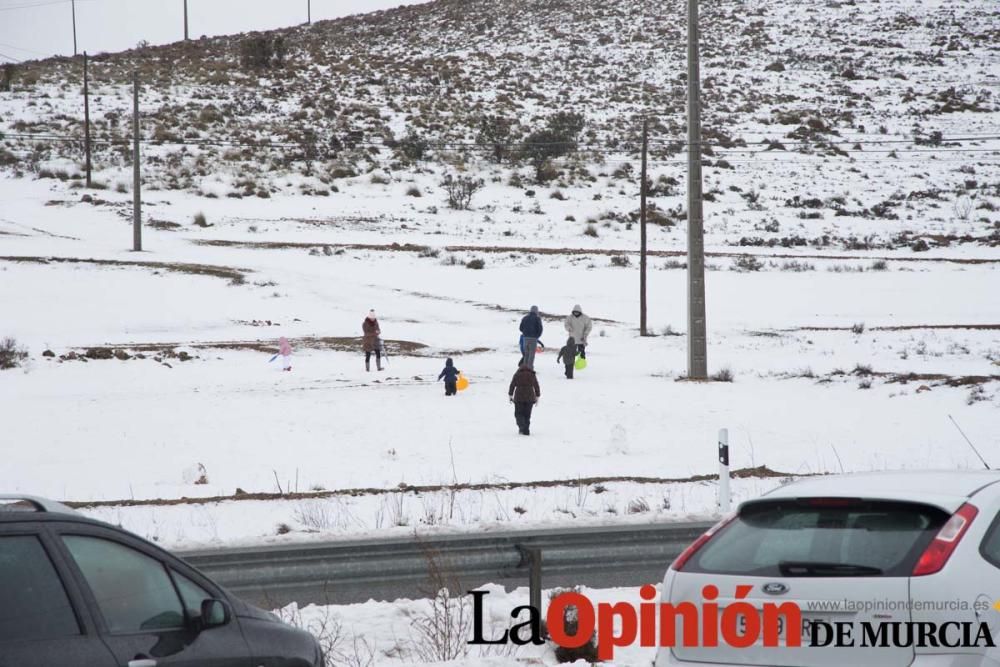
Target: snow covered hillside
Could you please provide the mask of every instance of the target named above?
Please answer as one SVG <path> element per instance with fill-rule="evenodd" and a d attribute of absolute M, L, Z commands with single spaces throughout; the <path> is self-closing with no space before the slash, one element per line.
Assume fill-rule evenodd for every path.
<path fill-rule="evenodd" d="M 29 355 L 18 367 L 0 371 L 0 488 L 78 501 L 227 497 L 198 507 L 97 507 L 90 512 L 172 545 L 303 539 L 351 533 L 581 521 L 676 519 L 715 512 L 712 481 L 687 478 L 715 473 L 717 429 L 730 428 L 734 467 L 780 472 L 735 485 L 738 499 L 760 494 L 791 475 L 873 469 L 982 466 L 948 416 L 952 416 L 991 464 L 1000 461 L 1000 158 L 997 29 L 992 2 L 704 3 L 707 294 L 711 383 L 680 381 L 686 372 L 683 21 L 679 2 L 441 1 L 265 35 L 210 39 L 93 58 L 91 90 L 96 188 L 82 187 L 80 61 L 58 60 L 22 65 L 0 105 L 0 331 Z M 517 359 L 518 320 L 535 303 L 544 311 L 548 349 L 537 358 L 542 395 L 529 438 L 518 437 L 506 390 Z M 650 337 L 638 336 L 638 134 L 643 113 L 653 111 Z M 144 253 L 132 253 L 128 74 L 135 66 L 146 83 L 142 96 Z M 568 382 L 555 361 L 564 317 L 577 302 L 595 319 L 587 368 Z M 529 140 L 558 112 L 583 114 L 575 151 L 539 157 Z M 364 372 L 360 321 L 375 307 L 390 354 L 385 372 Z M 450 209 L 442 183 L 448 176 L 483 180 L 467 208 Z M 471 388 L 447 400 L 436 378 L 448 355 L 471 380 Z M 509 139 L 477 144 L 484 115 L 512 121 Z M 292 372 L 269 362 L 281 335 L 292 340 Z M 475 486 L 447 511 L 441 508 L 454 484 Z M 281 494 L 285 499 L 241 499 L 256 493 Z"/>

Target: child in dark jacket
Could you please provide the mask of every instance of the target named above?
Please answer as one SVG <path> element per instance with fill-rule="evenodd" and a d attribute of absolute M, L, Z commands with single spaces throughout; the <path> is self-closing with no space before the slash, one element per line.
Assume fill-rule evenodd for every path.
<path fill-rule="evenodd" d="M 454 367 L 452 358 L 447 358 L 445 364 L 444 368 L 439 375 L 438 380 L 444 379 L 445 391 L 445 396 L 454 396 L 457 392 L 457 381 L 460 371 Z"/>
<path fill-rule="evenodd" d="M 568 380 L 573 378 L 577 348 L 575 340 L 572 336 L 567 339 L 566 345 L 560 349 L 557 358 L 557 362 L 563 361 L 565 367 L 565 375 Z"/>

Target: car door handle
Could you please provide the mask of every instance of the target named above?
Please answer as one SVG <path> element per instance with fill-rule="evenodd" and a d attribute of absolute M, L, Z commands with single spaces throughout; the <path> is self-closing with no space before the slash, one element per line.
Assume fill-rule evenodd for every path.
<path fill-rule="evenodd" d="M 156 667 L 157 661 L 153 659 L 145 658 L 139 659 L 133 659 L 128 662 L 128 667 Z"/>

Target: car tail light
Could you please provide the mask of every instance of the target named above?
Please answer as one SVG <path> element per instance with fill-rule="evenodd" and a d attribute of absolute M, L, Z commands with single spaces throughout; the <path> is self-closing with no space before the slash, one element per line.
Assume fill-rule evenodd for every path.
<path fill-rule="evenodd" d="M 921 556 L 912 572 L 912 576 L 922 576 L 936 573 L 943 568 L 978 513 L 977 508 L 970 504 L 964 504 L 947 521 Z"/>
<path fill-rule="evenodd" d="M 693 542 L 671 563 L 670 568 L 676 571 L 681 571 L 686 562 L 717 533 L 736 518 L 737 513 L 731 513 L 710 528 Z"/>

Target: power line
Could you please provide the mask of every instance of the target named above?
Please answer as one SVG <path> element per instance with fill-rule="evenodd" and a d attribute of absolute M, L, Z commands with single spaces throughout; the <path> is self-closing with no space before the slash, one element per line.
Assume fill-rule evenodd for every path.
<path fill-rule="evenodd" d="M 1000 152 L 1000 146 L 988 148 L 950 147 L 946 144 L 1000 140 L 999 134 L 965 136 L 917 137 L 906 139 L 887 139 L 830 141 L 826 140 L 783 142 L 772 140 L 745 142 L 746 148 L 726 142 L 702 141 L 699 145 L 724 154 L 753 154 L 758 155 L 779 154 L 789 147 L 827 149 L 848 153 L 981 153 Z M 344 145 L 337 148 L 321 141 L 253 141 L 198 139 L 166 139 L 140 138 L 141 143 L 156 145 L 239 148 L 323 148 L 330 152 L 355 148 L 376 148 L 395 149 L 399 145 L 367 141 L 353 141 L 348 137 L 334 137 Z M 638 146 L 628 142 L 600 145 L 577 144 L 571 141 L 549 142 L 535 142 L 522 141 L 505 143 L 504 147 L 509 150 L 536 147 L 571 147 L 573 153 L 600 153 L 617 155 L 638 150 Z M 14 132 L 5 134 L 5 138 L 27 141 L 75 142 L 81 140 L 74 135 L 63 135 L 52 133 L 32 133 Z M 433 150 L 492 150 L 492 145 L 465 141 L 426 142 L 425 148 Z M 852 148 L 846 149 L 838 148 L 838 144 L 866 145 L 909 144 L 928 145 L 932 138 L 937 146 L 930 148 L 894 148 L 890 150 L 867 150 Z M 683 152 L 689 144 L 683 140 L 662 140 L 650 147 L 672 149 Z M 130 140 L 112 137 L 94 139 L 95 143 L 114 144 Z M 773 147 L 777 142 L 786 149 L 754 150 L 748 146 L 764 146 Z"/>
<path fill-rule="evenodd" d="M 350 142 L 340 147 L 318 142 L 245 141 L 219 140 L 164 140 L 143 138 L 139 141 L 146 145 L 156 145 L 192 147 L 278 149 L 314 149 L 319 154 L 327 155 L 358 148 L 374 148 L 394 150 L 395 146 L 373 142 Z M 890 157 L 894 154 L 945 154 L 1000 153 L 1000 146 L 993 148 L 949 148 L 945 147 L 913 149 L 899 148 L 888 150 L 835 149 L 824 141 L 814 144 L 799 144 L 803 148 L 812 148 L 820 150 L 833 150 L 835 155 L 846 153 L 865 155 L 884 154 Z M 5 137 L 12 140 L 75 143 L 81 141 L 81 137 L 75 136 L 9 133 Z M 632 145 L 622 145 L 618 147 L 597 147 L 577 146 L 572 152 L 584 154 L 616 156 L 634 152 Z M 718 149 L 718 154 L 705 156 L 722 158 L 732 155 L 779 156 L 793 151 L 737 149 Z M 490 151 L 492 147 L 475 144 L 438 144 L 428 143 L 426 149 L 455 153 L 462 151 Z M 100 145 L 115 145 L 127 143 L 127 138 L 94 138 L 93 143 Z M 685 144 L 677 142 L 678 153 L 686 153 Z M 539 145 L 526 143 L 518 146 L 523 148 Z M 510 144 L 506 148 L 511 151 L 519 145 Z"/>
<path fill-rule="evenodd" d="M 31 54 L 44 56 L 47 55 L 41 52 L 32 50 L 6 43 L 0 42 L 0 46 Z"/>
<path fill-rule="evenodd" d="M 41 7 L 63 4 L 71 4 L 73 0 L 47 0 L 47 1 L 32 3 L 18 5 L 0 6 L 0 11 L 8 11 Z M 80 2 L 90 2 L 95 0 L 77 0 Z"/>

